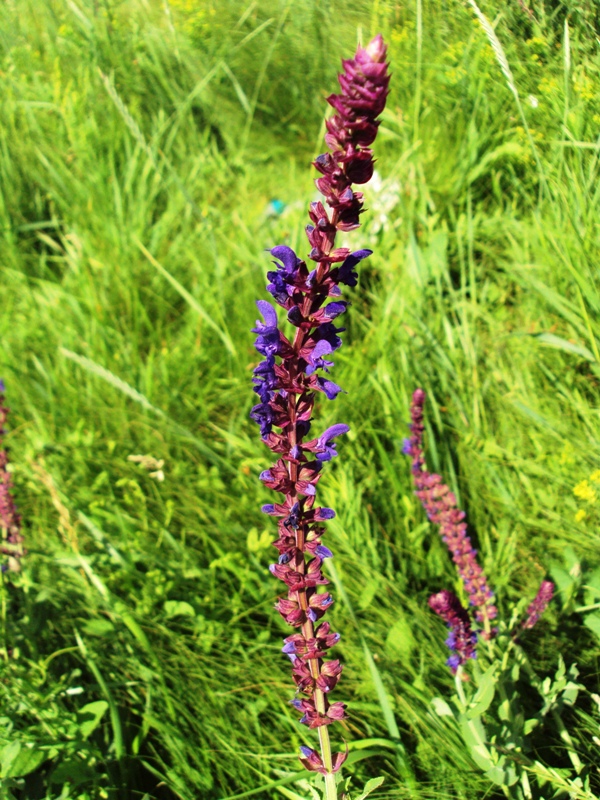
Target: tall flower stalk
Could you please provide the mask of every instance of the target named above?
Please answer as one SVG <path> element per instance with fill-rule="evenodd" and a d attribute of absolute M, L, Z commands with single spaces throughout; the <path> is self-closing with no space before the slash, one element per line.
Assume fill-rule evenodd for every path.
<path fill-rule="evenodd" d="M 343 329 L 334 322 L 348 309 L 339 285 L 356 286 L 356 266 L 372 252 L 336 247 L 336 233 L 358 229 L 363 208 L 363 193 L 353 190 L 353 184 L 365 184 L 373 174 L 373 156 L 371 148 L 379 126 L 377 118 L 385 106 L 389 81 L 383 37 L 376 36 L 365 49 L 359 47 L 353 59 L 343 61 L 344 72 L 338 76 L 342 93 L 327 98 L 336 113 L 327 122 L 326 143 L 331 152 L 319 156 L 313 164 L 321 174 L 316 183 L 326 202 L 312 202 L 306 232 L 310 247 L 310 266 L 284 244 L 271 249 L 276 269 L 269 271 L 267 289 L 295 331 L 290 339 L 279 329 L 277 313 L 269 301 L 256 301 L 263 320 L 256 323 L 256 349 L 265 359 L 254 369 L 254 389 L 260 400 L 250 415 L 260 426 L 262 439 L 278 457 L 274 465 L 259 476 L 267 487 L 283 494 L 283 502 L 264 505 L 262 511 L 278 518 L 278 563 L 271 565 L 271 573 L 284 582 L 289 590 L 275 605 L 281 616 L 298 631 L 285 639 L 283 651 L 290 659 L 297 692 L 292 704 L 302 713 L 301 722 L 319 731 L 320 751 L 303 745 L 301 759 L 306 769 L 324 774 L 327 800 L 337 798 L 335 777 L 348 753 L 332 753 L 328 726 L 346 717 L 345 704 L 328 700 L 343 670 L 339 660 L 326 658 L 329 650 L 340 638 L 322 618 L 334 600 L 329 593 L 318 588 L 329 584 L 322 571 L 323 562 L 333 554 L 322 542 L 325 521 L 336 516 L 332 509 L 316 506 L 316 492 L 324 464 L 337 455 L 336 438 L 350 430 L 346 424 L 334 424 L 315 438 L 308 439 L 317 392 L 332 400 L 343 390 L 329 378 L 333 353 L 340 348 Z"/>
<path fill-rule="evenodd" d="M 423 448 L 424 425 L 423 420 L 423 412 L 426 395 L 420 387 L 413 394 L 410 412 L 411 418 L 410 431 L 412 436 L 404 442 L 404 452 L 412 458 L 411 468 L 417 495 L 430 521 L 440 526 L 440 533 L 451 554 L 468 596 L 470 605 L 476 609 L 476 618 L 478 622 L 483 623 L 485 632 L 488 637 L 494 634 L 489 623 L 497 616 L 497 610 L 493 602 L 493 594 L 483 570 L 476 560 L 477 551 L 473 547 L 467 532 L 467 525 L 465 521 L 465 512 L 458 508 L 456 497 L 439 475 L 428 471 L 426 466 Z"/>
<path fill-rule="evenodd" d="M 451 631 L 446 642 L 451 652 L 447 662 L 453 673 L 466 678 L 460 669 L 470 658 L 475 658 L 478 634 L 490 641 L 497 633 L 497 628 L 492 628 L 491 623 L 497 616 L 497 609 L 494 603 L 494 596 L 483 570 L 477 561 L 477 554 L 468 535 L 465 512 L 458 508 L 456 497 L 439 475 L 427 470 L 423 448 L 425 392 L 419 388 L 413 393 L 410 410 L 410 437 L 404 441 L 403 452 L 411 458 L 411 470 L 415 486 L 415 491 L 430 521 L 439 525 L 442 538 L 449 550 L 463 584 L 477 623 L 483 626 L 483 630 L 477 631 L 466 609 L 462 605 L 458 597 L 448 590 L 443 590 L 431 596 L 428 602 L 433 611 L 445 621 Z M 520 627 L 525 630 L 534 627 L 550 602 L 554 591 L 554 583 L 543 580 L 537 594 L 527 610 L 527 615 Z"/>
<path fill-rule="evenodd" d="M 0 379 L 0 528 L 2 535 L 0 546 L 0 552 L 7 557 L 7 561 L 1 565 L 2 572 L 20 570 L 20 561 L 22 554 L 23 537 L 21 533 L 21 518 L 13 499 L 12 493 L 13 487 L 11 475 L 8 469 L 9 459 L 7 449 L 2 447 L 2 441 L 5 434 L 4 426 L 10 413 L 8 408 L 5 404 L 5 385 Z"/>
<path fill-rule="evenodd" d="M 6 432 L 4 427 L 9 414 L 9 410 L 5 403 L 5 385 L 0 379 L 0 552 L 4 558 L 0 566 L 0 612 L 1 616 L 2 640 L 1 650 L 4 660 L 8 660 L 10 656 L 10 650 L 8 646 L 7 625 L 7 581 L 4 573 L 21 571 L 20 561 L 23 554 L 23 537 L 21 533 L 21 518 L 19 514 L 12 495 L 13 485 L 11 475 L 8 469 L 9 459 L 7 449 L 3 446 L 3 439 Z"/>

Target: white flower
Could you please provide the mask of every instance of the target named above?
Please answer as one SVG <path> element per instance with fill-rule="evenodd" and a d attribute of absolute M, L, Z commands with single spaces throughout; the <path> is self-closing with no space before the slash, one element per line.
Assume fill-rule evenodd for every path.
<path fill-rule="evenodd" d="M 164 481 L 165 476 L 162 468 L 165 462 L 162 458 L 158 460 L 149 455 L 129 455 L 128 460 L 138 464 L 143 468 L 149 471 L 149 477 L 159 481 L 160 482 Z"/>

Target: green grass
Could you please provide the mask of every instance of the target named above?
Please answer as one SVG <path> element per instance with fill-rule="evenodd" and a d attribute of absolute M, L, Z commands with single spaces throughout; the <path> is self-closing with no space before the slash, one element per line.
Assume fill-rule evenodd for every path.
<path fill-rule="evenodd" d="M 376 798 L 497 798 L 453 731 L 432 714 L 431 700 L 450 691 L 442 627 L 426 606 L 429 593 L 457 583 L 447 553 L 414 498 L 406 459 L 401 453 L 411 391 L 420 384 L 428 393 L 428 461 L 456 490 L 503 609 L 532 594 L 551 568 L 591 570 L 600 566 L 597 507 L 575 498 L 572 488 L 597 468 L 600 455 L 600 196 L 600 72 L 594 3 L 532 0 L 532 18 L 515 2 L 482 2 L 506 54 L 519 98 L 510 90 L 482 27 L 469 6 L 449 0 L 423 2 L 421 31 L 417 3 L 280 1 L 12 0 L 0 8 L 0 195 L 1 265 L 0 366 L 13 410 L 9 442 L 29 553 L 22 573 L 7 587 L 9 640 L 15 657 L 2 667 L 0 741 L 34 745 L 40 763 L 21 783 L 4 778 L 0 796 L 20 798 L 229 798 L 254 790 L 259 798 L 308 796 L 301 783 L 267 788 L 299 770 L 296 753 L 307 735 L 289 705 L 291 682 L 280 647 L 287 628 L 271 609 L 279 588 L 268 573 L 274 527 L 258 510 L 269 496 L 257 479 L 269 456 L 250 420 L 255 299 L 264 296 L 267 247 L 283 242 L 307 252 L 302 230 L 314 191 L 310 159 L 321 150 L 322 122 L 340 58 L 380 29 L 390 43 L 393 88 L 376 148 L 382 190 L 367 189 L 365 225 L 347 241 L 376 250 L 359 277 L 334 378 L 349 392 L 319 409 L 319 427 L 343 420 L 352 428 L 322 485 L 322 501 L 339 512 L 328 530 L 335 561 L 333 624 L 344 636 L 338 650 L 347 666 L 336 696 L 349 702 L 350 720 L 336 735 L 349 741 L 356 777 L 385 776 Z M 540 670 L 555 670 L 558 650 L 579 667 L 586 688 L 597 693 L 600 639 L 564 592 L 526 644 Z M 587 696 L 569 718 L 582 760 L 597 764 L 598 706 Z M 164 459 L 164 483 L 127 458 L 134 453 Z M 567 765 L 562 743 L 548 739 L 537 742 L 548 764 Z M 86 736 L 84 705 L 100 701 L 101 720 Z M 415 781 L 409 781 L 394 730 L 398 731 Z M 281 217 L 266 213 L 274 197 L 287 205 Z"/>

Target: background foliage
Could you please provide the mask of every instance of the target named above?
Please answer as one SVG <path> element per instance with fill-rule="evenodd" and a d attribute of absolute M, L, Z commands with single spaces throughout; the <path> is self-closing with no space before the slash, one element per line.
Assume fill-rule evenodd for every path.
<path fill-rule="evenodd" d="M 330 528 L 337 602 L 332 612 L 346 669 L 340 688 L 352 711 L 345 731 L 358 777 L 385 776 L 374 797 L 461 798 L 497 797 L 451 728 L 432 711 L 432 699 L 448 691 L 442 626 L 425 605 L 429 593 L 456 584 L 447 553 L 413 497 L 407 461 L 400 451 L 411 392 L 419 384 L 429 393 L 429 466 L 444 473 L 460 499 L 503 609 L 532 594 L 549 571 L 561 590 L 545 620 L 529 635 L 528 649 L 540 671 L 555 673 L 559 651 L 587 689 L 567 715 L 581 760 L 597 766 L 599 738 L 598 658 L 600 654 L 598 519 L 600 360 L 599 214 L 600 90 L 597 4 L 590 0 L 487 0 L 480 7 L 493 22 L 511 68 L 512 91 L 472 9 L 456 0 L 253 0 L 7 0 L 0 6 L 0 216 L 2 267 L 1 367 L 13 409 L 9 442 L 29 553 L 22 573 L 4 584 L 3 619 L 11 652 L 0 679 L 0 796 L 20 798 L 153 798 L 304 797 L 302 784 L 291 782 L 306 733 L 290 708 L 291 682 L 279 647 L 286 628 L 271 609 L 278 589 L 268 573 L 274 528 L 258 509 L 269 497 L 256 478 L 269 459 L 249 418 L 254 300 L 264 295 L 267 246 L 285 243 L 306 252 L 302 229 L 313 193 L 309 161 L 322 147 L 323 117 L 341 57 L 379 30 L 389 42 L 394 85 L 377 144 L 379 177 L 367 191 L 369 212 L 351 244 L 376 250 L 360 276 L 335 377 L 349 393 L 321 407 L 320 426 L 344 420 L 352 429 L 320 493 L 339 513 Z M 564 745 L 540 730 L 534 742 L 544 759 L 568 766 Z M 165 464 L 137 464 L 127 457 L 142 454 Z"/>

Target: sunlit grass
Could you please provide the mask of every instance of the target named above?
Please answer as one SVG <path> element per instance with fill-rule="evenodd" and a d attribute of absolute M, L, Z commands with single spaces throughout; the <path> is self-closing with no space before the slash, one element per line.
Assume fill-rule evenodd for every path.
<path fill-rule="evenodd" d="M 534 20 L 515 3 L 480 3 L 504 49 L 522 105 L 523 120 L 484 30 L 467 6 L 435 0 L 423 5 L 423 38 L 417 36 L 417 4 L 299 2 L 118 2 L 12 0 L 0 9 L 0 212 L 2 268 L 0 369 L 13 411 L 9 441 L 29 555 L 9 594 L 9 636 L 16 657 L 2 669 L 0 744 L 18 741 L 44 755 L 13 797 L 225 798 L 258 789 L 256 797 L 308 797 L 296 776 L 298 747 L 307 734 L 288 705 L 293 690 L 280 648 L 286 629 L 272 609 L 278 589 L 268 572 L 275 532 L 258 508 L 269 498 L 256 477 L 270 462 L 249 415 L 255 299 L 264 295 L 267 247 L 286 242 L 304 252 L 305 208 L 314 195 L 309 161 L 319 145 L 326 95 L 334 89 L 338 59 L 379 29 L 390 43 L 394 87 L 376 146 L 381 183 L 366 189 L 368 213 L 352 244 L 375 249 L 354 292 L 335 378 L 348 393 L 318 409 L 322 426 L 342 420 L 352 427 L 335 465 L 321 485 L 323 502 L 339 512 L 329 529 L 335 556 L 333 624 L 342 632 L 343 685 L 351 716 L 344 730 L 359 776 L 385 775 L 379 798 L 495 797 L 454 732 L 431 712 L 431 699 L 448 687 L 442 627 L 425 604 L 429 593 L 454 584 L 450 559 L 413 498 L 408 465 L 401 451 L 412 390 L 421 384 L 430 396 L 428 457 L 457 493 L 502 606 L 534 593 L 548 569 L 598 568 L 598 538 L 593 513 L 583 519 L 573 489 L 599 468 L 599 183 L 600 85 L 592 6 L 566 16 L 566 7 L 533 4 Z M 563 593 L 529 642 L 538 664 L 554 668 L 558 650 L 579 663 L 584 684 L 597 692 L 599 637 Z M 574 735 L 588 761 L 598 726 L 598 707 L 584 705 Z M 83 739 L 79 709 L 101 700 L 107 707 L 96 729 Z M 128 458 L 141 453 L 163 461 L 164 482 Z M 544 742 L 560 763 L 561 745 Z M 274 198 L 286 206 L 281 214 L 269 211 Z M 259 789 L 292 776 L 282 789 Z M 564 564 L 568 546 L 577 558 Z"/>

